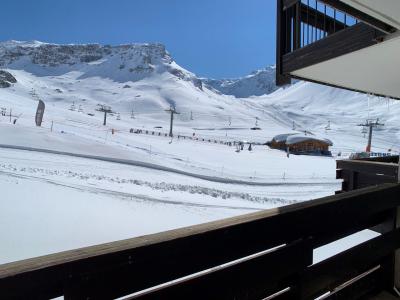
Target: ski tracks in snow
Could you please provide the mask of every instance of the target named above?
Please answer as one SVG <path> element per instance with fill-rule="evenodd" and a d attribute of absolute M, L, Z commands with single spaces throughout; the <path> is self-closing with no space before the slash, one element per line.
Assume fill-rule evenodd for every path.
<path fill-rule="evenodd" d="M 263 182 L 239 180 L 228 178 L 212 176 L 194 173 L 147 162 L 109 157 L 98 156 L 86 154 L 74 153 L 62 151 L 30 147 L 10 145 L 0 144 L 0 148 L 44 153 L 89 159 L 127 165 L 149 169 L 182 175 L 207 181 L 212 182 L 227 184 L 258 186 L 265 186 L 263 187 L 272 186 L 304 186 L 308 185 L 313 186 L 324 186 L 329 185 L 333 186 L 337 185 L 337 181 L 311 182 L 304 181 L 288 182 Z"/>
<path fill-rule="evenodd" d="M 177 201 L 165 199 L 161 199 L 144 195 L 122 192 L 109 189 L 100 188 L 92 186 L 77 184 L 67 183 L 47 178 L 36 176 L 28 175 L 12 172 L 0 171 L 0 175 L 8 176 L 16 178 L 23 179 L 34 180 L 56 185 L 81 191 L 86 192 L 105 194 L 115 197 L 121 198 L 125 200 L 150 202 L 173 205 L 188 206 L 204 208 L 213 208 L 243 210 L 254 211 L 258 211 L 262 208 L 236 206 L 213 204 L 209 204 L 197 203 L 182 201 Z"/>

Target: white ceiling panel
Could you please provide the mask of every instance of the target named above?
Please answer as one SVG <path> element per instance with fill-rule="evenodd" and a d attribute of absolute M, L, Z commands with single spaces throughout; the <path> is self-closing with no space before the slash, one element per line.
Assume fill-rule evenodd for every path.
<path fill-rule="evenodd" d="M 382 21 L 400 30 L 400 0 L 340 0 L 343 2 Z"/>
<path fill-rule="evenodd" d="M 386 95 L 391 97 L 400 98 L 400 37 L 396 37 L 373 46 L 332 59 L 318 64 L 295 71 L 291 74 L 304 78 L 329 84 L 376 94 Z M 384 2 L 384 0 L 376 2 Z"/>

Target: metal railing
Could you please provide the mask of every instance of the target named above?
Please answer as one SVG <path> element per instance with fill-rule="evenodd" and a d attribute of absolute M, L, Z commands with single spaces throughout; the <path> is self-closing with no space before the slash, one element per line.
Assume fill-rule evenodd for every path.
<path fill-rule="evenodd" d="M 290 82 L 291 72 L 321 62 L 349 53 L 380 42 L 384 36 L 395 31 L 396 29 L 337 0 L 277 0 L 277 84 L 282 85 Z"/>
<path fill-rule="evenodd" d="M 287 41 L 284 53 L 285 54 L 289 53 L 297 49 L 302 48 L 337 32 L 357 24 L 359 21 L 354 17 L 348 14 L 330 6 L 318 0 L 301 0 L 296 3 L 287 1 L 288 5 L 292 4 L 291 6 L 283 7 L 283 17 L 286 23 L 285 40 Z"/>

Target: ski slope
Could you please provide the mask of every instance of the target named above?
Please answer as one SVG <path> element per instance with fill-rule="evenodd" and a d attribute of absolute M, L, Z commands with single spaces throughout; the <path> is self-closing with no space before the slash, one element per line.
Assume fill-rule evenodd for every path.
<path fill-rule="evenodd" d="M 399 153 L 399 135 L 396 129 L 399 113 L 399 103 L 386 99 L 369 99 L 364 95 L 301 82 L 266 95 L 242 98 L 221 94 L 175 62 L 161 44 L 144 44 L 109 47 L 97 45 L 71 45 L 63 46 L 33 42 L 0 42 L 0 61 L 2 69 L 12 74 L 18 81 L 7 88 L 0 88 L 0 108 L 6 109 L 6 116 L 0 116 L 0 188 L 5 196 L 0 203 L 0 234 L 5 246 L 0 258 L 0 263 L 176 228 L 330 195 L 340 188 L 340 182 L 335 179 L 335 159 L 365 148 L 366 140 L 357 125 L 369 118 L 378 118 L 386 125 L 374 132 L 372 151 Z M 262 145 L 277 134 L 305 132 L 333 141 L 333 157 L 290 156 Z M 38 96 L 46 103 L 43 126 L 38 128 L 34 122 Z M 165 110 L 173 106 L 180 114 L 174 116 L 174 138 L 164 136 L 169 131 L 170 117 Z M 254 150 L 237 152 L 236 148 L 220 142 L 251 142 Z M 103 113 L 97 111 L 98 104 L 110 105 L 115 113 L 108 115 L 107 125 L 103 126 Z M 130 133 L 131 129 L 142 130 L 142 134 Z M 254 88 L 253 83 L 240 88 Z M 250 130 L 257 125 L 262 130 Z"/>

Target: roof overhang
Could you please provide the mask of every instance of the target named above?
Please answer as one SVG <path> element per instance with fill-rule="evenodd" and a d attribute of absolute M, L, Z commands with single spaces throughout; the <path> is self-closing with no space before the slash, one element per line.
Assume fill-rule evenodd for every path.
<path fill-rule="evenodd" d="M 400 0 L 342 0 L 342 2 L 377 19 L 398 29 L 400 29 Z"/>
<path fill-rule="evenodd" d="M 277 59 L 277 85 L 289 84 L 291 77 L 376 95 L 400 99 L 400 84 L 399 80 L 400 70 L 400 29 L 400 0 L 377 1 L 373 0 L 319 0 L 322 6 L 306 4 L 300 0 L 278 0 Z M 346 23 L 346 14 L 354 19 L 352 24 Z M 344 20 L 338 17 L 337 11 L 344 13 Z M 329 5 L 331 11 L 326 10 Z"/>
<path fill-rule="evenodd" d="M 298 78 L 357 91 L 395 98 L 400 98 L 400 35 L 396 34 L 387 38 L 383 42 L 343 55 L 303 68 L 290 72 L 291 75 Z"/>

